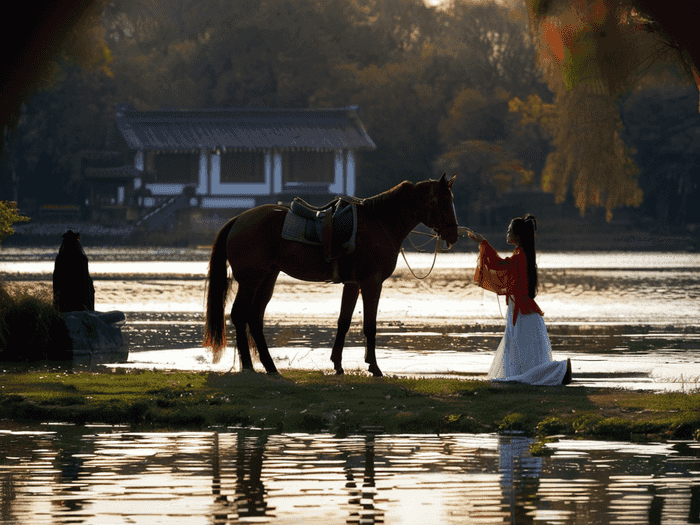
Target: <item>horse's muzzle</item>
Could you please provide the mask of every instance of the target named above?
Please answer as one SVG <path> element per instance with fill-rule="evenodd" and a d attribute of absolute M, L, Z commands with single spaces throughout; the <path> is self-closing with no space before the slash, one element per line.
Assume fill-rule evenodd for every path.
<path fill-rule="evenodd" d="M 448 249 L 458 241 L 458 224 L 446 226 L 436 231 L 440 238 L 444 240 L 447 243 Z"/>

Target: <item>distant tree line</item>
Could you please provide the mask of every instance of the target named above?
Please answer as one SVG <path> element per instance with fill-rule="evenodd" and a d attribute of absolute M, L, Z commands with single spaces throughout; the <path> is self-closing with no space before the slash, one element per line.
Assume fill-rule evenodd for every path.
<path fill-rule="evenodd" d="M 669 90 L 631 91 L 617 101 L 623 116 L 612 134 L 604 137 L 559 129 L 569 108 L 550 91 L 535 64 L 536 47 L 529 32 L 524 3 L 452 1 L 444 10 L 427 6 L 420 0 L 158 0 L 117 0 L 103 6 L 95 68 L 64 60 L 51 73 L 51 86 L 28 100 L 2 159 L 2 177 L 19 179 L 16 198 L 34 197 L 39 204 L 59 201 L 80 204 L 84 188 L 75 165 L 79 151 L 104 148 L 117 102 L 128 102 L 142 110 L 169 107 L 335 107 L 359 104 L 362 119 L 378 149 L 364 155 L 357 187 L 359 196 L 373 195 L 405 179 L 416 181 L 437 176 L 444 170 L 459 175 L 454 188 L 459 217 L 493 205 L 509 187 L 544 187 L 564 195 L 573 190 L 580 210 L 592 205 L 608 206 L 642 205 L 646 211 L 669 221 L 700 222 L 698 177 L 693 158 L 698 158 L 700 140 L 681 140 L 684 130 L 694 135 L 697 115 L 684 109 L 682 81 Z M 571 173 L 594 172 L 583 192 Z"/>

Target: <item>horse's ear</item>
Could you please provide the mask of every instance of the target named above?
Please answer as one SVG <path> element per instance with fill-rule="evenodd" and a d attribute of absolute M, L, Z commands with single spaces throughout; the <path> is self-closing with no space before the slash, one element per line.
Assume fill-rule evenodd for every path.
<path fill-rule="evenodd" d="M 451 189 L 454 182 L 456 178 L 457 174 L 455 174 L 448 182 L 448 187 Z"/>
<path fill-rule="evenodd" d="M 443 172 L 443 173 L 439 180 L 439 186 L 441 187 L 446 184 L 446 172 Z"/>

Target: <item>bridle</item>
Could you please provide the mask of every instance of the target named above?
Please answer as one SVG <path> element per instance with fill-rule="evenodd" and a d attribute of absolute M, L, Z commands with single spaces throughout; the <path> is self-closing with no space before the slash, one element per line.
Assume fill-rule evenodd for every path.
<path fill-rule="evenodd" d="M 431 185 L 430 190 L 430 197 L 428 203 L 428 208 L 426 218 L 426 223 L 431 223 L 431 210 L 437 207 L 438 202 L 438 198 L 435 194 L 435 189 L 434 185 Z M 433 231 L 435 231 L 438 237 L 442 240 L 442 231 L 449 228 L 458 228 L 458 223 L 456 221 L 452 224 L 444 225 L 432 227 Z M 454 203 L 453 208 L 454 210 Z"/>
<path fill-rule="evenodd" d="M 431 267 L 425 275 L 419 276 L 412 270 L 405 255 L 405 251 L 402 247 L 400 250 L 406 264 L 409 270 L 414 277 L 418 279 L 424 279 L 428 277 L 434 268 L 442 237 L 441 232 L 446 229 L 452 227 L 457 228 L 458 226 L 456 220 L 454 224 L 443 225 L 439 227 L 431 227 L 436 234 L 430 234 L 414 230 L 410 233 L 414 233 L 429 236 L 436 241 L 433 262 Z M 438 199 L 435 195 L 435 186 L 430 186 L 430 199 L 425 222 L 430 224 L 430 214 L 432 209 L 437 207 Z M 409 236 L 409 240 L 413 246 L 415 248 L 420 252 L 425 252 L 418 247 L 417 248 Z M 421 248 L 430 242 L 430 240 L 420 246 Z M 452 246 L 448 244 L 448 251 Z"/>

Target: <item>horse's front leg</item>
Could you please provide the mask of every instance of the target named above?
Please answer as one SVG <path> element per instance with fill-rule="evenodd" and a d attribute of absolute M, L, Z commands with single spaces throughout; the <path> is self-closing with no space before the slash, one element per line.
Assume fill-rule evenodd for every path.
<path fill-rule="evenodd" d="M 369 281 L 362 284 L 361 289 L 363 299 L 364 315 L 364 332 L 366 339 L 366 345 L 365 362 L 369 364 L 369 370 L 374 376 L 379 377 L 383 375 L 377 364 L 375 351 L 378 304 L 382 288 L 382 282 Z"/>
<path fill-rule="evenodd" d="M 346 335 L 351 324 L 352 317 L 357 301 L 359 294 L 359 285 L 352 283 L 346 283 L 343 289 L 339 319 L 337 325 L 337 333 L 333 347 L 331 357 L 337 376 L 344 373 L 342 366 L 342 354 Z"/>

